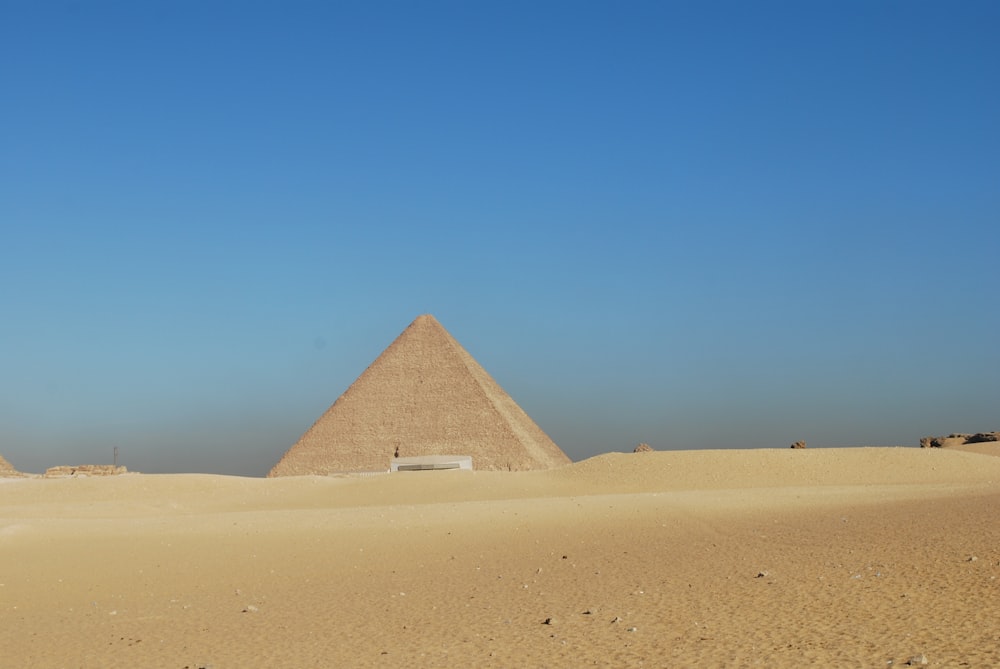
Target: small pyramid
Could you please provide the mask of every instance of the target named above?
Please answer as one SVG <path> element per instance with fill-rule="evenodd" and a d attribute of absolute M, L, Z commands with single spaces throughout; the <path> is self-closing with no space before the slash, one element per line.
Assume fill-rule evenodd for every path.
<path fill-rule="evenodd" d="M 0 455 L 0 477 L 15 477 L 21 475 L 13 466 Z"/>
<path fill-rule="evenodd" d="M 471 455 L 474 469 L 501 470 L 546 469 L 570 463 L 568 456 L 552 441 L 432 315 L 421 315 L 414 320 L 283 456 L 267 476 L 279 476 L 389 470 L 392 458 L 434 455 Z"/>

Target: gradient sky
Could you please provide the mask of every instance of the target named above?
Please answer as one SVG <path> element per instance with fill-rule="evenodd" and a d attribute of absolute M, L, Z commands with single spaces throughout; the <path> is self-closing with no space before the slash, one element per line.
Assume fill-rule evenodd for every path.
<path fill-rule="evenodd" d="M 993 2 L 254 2 L 0 1 L 0 453 L 21 470 L 111 461 L 114 446 L 130 470 L 262 475 L 418 313 L 432 313 L 573 459 L 631 448 L 782 447 L 802 438 L 811 446 L 916 444 L 920 436 L 1000 429 L 1000 4 Z"/>

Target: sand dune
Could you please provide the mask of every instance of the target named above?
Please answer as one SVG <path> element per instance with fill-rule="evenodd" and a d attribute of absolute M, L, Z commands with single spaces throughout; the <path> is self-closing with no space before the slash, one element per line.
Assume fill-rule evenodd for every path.
<path fill-rule="evenodd" d="M 994 622 L 1000 610 L 1000 457 L 943 449 L 859 448 L 609 454 L 554 470 L 521 472 L 423 472 L 364 477 L 300 477 L 256 479 L 202 475 L 127 475 L 107 478 L 7 479 L 0 483 L 0 667 L 294 667 L 797 666 L 835 662 L 851 666 L 884 666 L 926 659 L 929 666 L 1000 666 L 1000 635 Z"/>

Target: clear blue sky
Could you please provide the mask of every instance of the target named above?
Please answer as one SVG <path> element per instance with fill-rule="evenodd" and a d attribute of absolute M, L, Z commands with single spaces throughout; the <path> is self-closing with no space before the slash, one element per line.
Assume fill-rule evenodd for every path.
<path fill-rule="evenodd" d="M 647 442 L 656 448 L 761 447 L 916 444 L 921 435 L 1000 429 L 1000 4 L 993 2 L 205 2 L 0 0 L 0 453 L 22 470 L 110 460 L 115 445 L 130 469 L 262 475 L 416 315 L 433 313 L 574 460 Z"/>

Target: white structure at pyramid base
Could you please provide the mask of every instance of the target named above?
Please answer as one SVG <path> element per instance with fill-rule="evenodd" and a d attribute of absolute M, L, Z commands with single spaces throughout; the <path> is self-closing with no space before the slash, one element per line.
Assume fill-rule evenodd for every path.
<path fill-rule="evenodd" d="M 400 457 L 392 459 L 390 466 L 390 472 L 407 471 L 445 470 L 453 469 L 472 470 L 472 457 L 467 455 L 428 455 L 426 456 Z"/>

